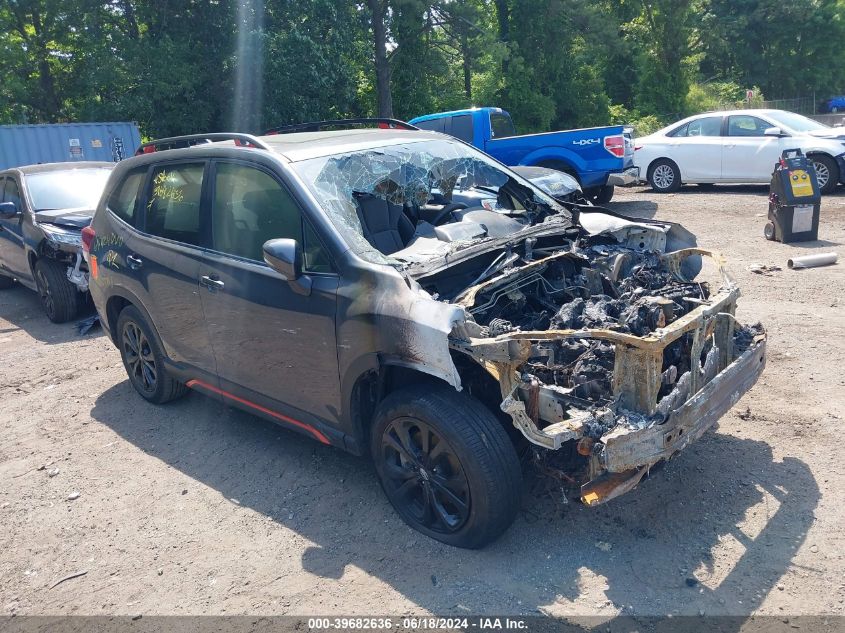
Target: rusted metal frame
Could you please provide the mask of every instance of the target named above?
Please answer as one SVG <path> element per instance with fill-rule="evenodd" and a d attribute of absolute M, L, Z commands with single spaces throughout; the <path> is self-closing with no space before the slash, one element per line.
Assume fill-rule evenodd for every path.
<path fill-rule="evenodd" d="M 723 265 L 724 259 L 719 253 L 697 248 L 690 248 L 663 255 L 662 260 L 677 278 L 681 280 L 680 266 L 684 259 L 692 255 L 708 256 L 715 261 L 723 278 L 724 288 L 710 299 L 707 304 L 694 309 L 671 324 L 645 337 L 604 329 L 526 331 L 507 333 L 491 339 L 471 339 L 465 342 L 453 340 L 452 347 L 473 357 L 499 382 L 503 398 L 502 408 L 511 415 L 516 426 L 534 443 L 554 449 L 559 448 L 562 437 L 553 437 L 539 428 L 517 393 L 522 381 L 517 370 L 529 357 L 533 341 L 570 338 L 606 340 L 616 344 L 613 390 L 623 407 L 650 415 L 655 412 L 660 384 L 664 349 L 685 334 L 695 329 L 697 337 L 702 330 L 708 330 L 712 337 L 714 323 L 732 320 L 724 316 L 716 318 L 719 313 L 733 313 L 739 292 Z M 472 306 L 477 295 L 482 289 L 502 283 L 502 277 L 474 286 L 458 304 L 466 308 Z M 550 260 L 574 255 L 567 251 L 533 262 L 523 269 L 543 266 Z M 732 333 L 733 324 L 721 327 L 719 339 Z M 720 345 L 720 370 L 729 363 L 730 356 L 723 357 Z M 530 412 L 537 411 L 533 403 L 529 403 Z M 694 362 L 697 368 L 700 359 L 696 355 Z M 697 386 L 691 393 L 698 392 Z"/>
<path fill-rule="evenodd" d="M 689 391 L 690 395 L 697 393 L 702 386 L 703 370 L 703 365 L 701 361 L 701 354 L 705 346 L 708 339 L 712 339 L 717 316 L 705 321 L 703 325 L 694 332 L 691 346 L 690 359 L 690 376 Z"/>
<path fill-rule="evenodd" d="M 719 350 L 719 361 L 718 370 L 722 372 L 733 360 L 733 340 L 736 322 L 734 316 L 736 308 L 736 298 L 723 304 L 720 314 L 716 316 L 715 335 L 715 340 Z"/>
<path fill-rule="evenodd" d="M 678 409 L 672 412 L 664 424 L 636 431 L 617 428 L 603 438 L 605 448 L 601 455 L 602 466 L 611 472 L 623 472 L 636 467 L 652 464 L 669 457 L 700 437 L 720 419 L 757 381 L 765 366 L 766 354 L 766 341 L 764 337 L 735 360 L 697 393 L 693 395 Z"/>
<path fill-rule="evenodd" d="M 661 379 L 663 359 L 663 350 L 641 349 L 631 346 L 617 344 L 615 350 L 615 360 L 612 386 L 614 396 L 618 397 L 620 406 L 624 408 L 650 415 L 654 413 L 657 405 L 657 397 L 661 384 Z"/>
<path fill-rule="evenodd" d="M 457 343 L 452 346 L 482 361 L 494 362 L 510 369 L 506 374 L 512 372 L 529 358 L 531 347 L 531 341 L 572 338 L 584 338 L 606 340 L 616 344 L 613 388 L 615 394 L 620 396 L 621 404 L 627 408 L 649 414 L 654 413 L 657 402 L 664 349 L 683 335 L 694 330 L 698 333 L 704 327 L 711 336 L 714 324 L 732 319 L 719 313 L 732 313 L 738 292 L 734 287 L 715 295 L 711 304 L 697 308 L 660 331 L 658 336 L 638 337 L 630 334 L 600 329 L 534 331 L 507 333 L 493 339 L 472 339 L 466 344 Z M 514 377 L 515 381 L 501 382 L 503 397 L 511 395 L 518 378 Z M 716 340 L 721 342 L 732 330 L 732 326 L 723 326 Z M 729 364 L 729 356 L 723 357 L 720 345 L 720 370 Z M 697 368 L 699 356 L 693 355 L 693 365 Z M 694 380 L 693 394 L 698 390 L 698 381 Z"/>

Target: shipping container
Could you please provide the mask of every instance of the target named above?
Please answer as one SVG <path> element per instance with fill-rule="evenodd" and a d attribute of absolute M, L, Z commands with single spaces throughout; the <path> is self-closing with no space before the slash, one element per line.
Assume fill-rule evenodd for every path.
<path fill-rule="evenodd" d="M 42 163 L 84 161 L 104 161 L 117 162 L 125 158 L 133 156 L 141 141 L 137 124 L 128 122 L 37 124 L 0 126 L 0 169 Z"/>

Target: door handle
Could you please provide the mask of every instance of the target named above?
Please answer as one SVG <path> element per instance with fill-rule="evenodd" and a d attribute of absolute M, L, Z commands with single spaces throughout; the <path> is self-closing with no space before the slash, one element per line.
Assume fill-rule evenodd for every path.
<path fill-rule="evenodd" d="M 211 292 L 215 292 L 224 288 L 225 285 L 223 281 L 219 280 L 215 274 L 210 276 L 202 276 L 200 279 L 200 285 L 204 286 Z"/>
<path fill-rule="evenodd" d="M 143 263 L 142 259 L 134 255 L 129 254 L 126 258 L 128 265 L 130 269 L 136 270 L 141 267 Z"/>

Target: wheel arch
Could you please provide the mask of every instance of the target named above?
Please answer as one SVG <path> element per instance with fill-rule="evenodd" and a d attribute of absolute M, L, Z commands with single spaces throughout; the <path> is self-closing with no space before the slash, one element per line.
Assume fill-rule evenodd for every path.
<path fill-rule="evenodd" d="M 166 355 L 166 350 L 153 320 L 141 301 L 132 293 L 124 289 L 119 289 L 112 293 L 108 298 L 106 302 L 105 316 L 107 320 L 107 326 L 113 343 L 117 346 L 119 345 L 117 333 L 117 321 L 121 312 L 128 306 L 132 306 L 139 310 L 144 318 L 149 324 L 160 350 Z"/>
<path fill-rule="evenodd" d="M 378 406 L 388 395 L 405 387 L 427 384 L 455 389 L 453 385 L 442 379 L 409 362 L 392 359 L 379 359 L 375 353 L 360 364 L 355 378 L 348 382 L 344 390 L 344 401 L 347 405 L 348 419 L 351 426 L 353 443 L 346 448 L 356 454 L 365 454 L 369 443 L 369 436 L 374 414 Z M 452 356 L 462 380 L 462 390 L 485 406 L 500 422 L 516 446 L 522 437 L 512 423 L 511 418 L 500 409 L 502 398 L 499 383 L 476 362 L 462 354 L 453 352 Z"/>
<path fill-rule="evenodd" d="M 839 166 L 838 162 L 835 156 L 824 150 L 810 150 L 806 153 L 806 157 L 809 158 L 816 156 L 817 157 L 823 157 L 828 159 L 832 161 L 838 168 Z"/>

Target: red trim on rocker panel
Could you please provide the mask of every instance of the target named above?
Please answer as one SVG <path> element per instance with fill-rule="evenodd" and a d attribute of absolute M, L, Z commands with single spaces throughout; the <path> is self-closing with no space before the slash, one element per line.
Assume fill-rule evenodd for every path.
<path fill-rule="evenodd" d="M 304 423 L 249 401 L 199 380 L 194 379 L 187 381 L 186 386 L 190 388 L 197 386 L 213 392 L 240 403 L 278 419 L 289 424 L 299 427 L 309 432 L 321 443 L 329 445 L 330 441 L 325 435 L 318 430 Z"/>

